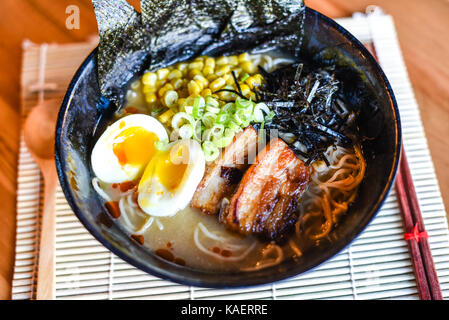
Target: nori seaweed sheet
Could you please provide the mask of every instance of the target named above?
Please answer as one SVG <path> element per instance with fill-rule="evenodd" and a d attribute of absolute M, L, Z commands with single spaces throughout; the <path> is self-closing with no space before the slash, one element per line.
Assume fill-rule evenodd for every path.
<path fill-rule="evenodd" d="M 119 107 L 123 104 L 127 83 L 146 69 L 153 70 L 200 55 L 218 55 L 239 53 L 253 49 L 274 48 L 287 51 L 297 57 L 301 44 L 305 6 L 303 0 L 169 0 L 163 1 L 141 0 L 141 14 L 124 0 L 92 0 L 97 20 L 100 39 L 97 58 L 99 84 L 103 96 Z"/>

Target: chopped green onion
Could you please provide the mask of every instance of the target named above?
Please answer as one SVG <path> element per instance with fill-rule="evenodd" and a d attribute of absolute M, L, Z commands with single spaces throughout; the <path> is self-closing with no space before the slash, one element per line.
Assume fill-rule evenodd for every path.
<path fill-rule="evenodd" d="M 168 140 L 166 140 L 158 141 L 160 140 L 154 142 L 154 144 L 155 148 L 159 151 L 166 151 L 168 148 L 169 143 Z"/>
<path fill-rule="evenodd" d="M 264 119 L 261 123 L 259 131 L 260 131 L 260 133 L 261 135 L 264 129 L 265 120 Z"/>
<path fill-rule="evenodd" d="M 241 77 L 240 81 L 241 79 L 241 82 L 244 82 L 251 76 L 247 73 L 246 73 Z"/>
<path fill-rule="evenodd" d="M 236 133 L 241 131 L 252 122 L 260 122 L 262 131 L 265 123 L 273 118 L 276 114 L 264 103 L 256 103 L 251 100 L 238 97 L 235 102 L 227 103 L 221 107 L 219 101 L 212 96 L 203 97 L 199 96 L 193 100 L 193 106 L 185 106 L 185 112 L 180 112 L 174 115 L 172 121 L 173 132 L 178 137 L 185 139 L 193 139 L 201 143 L 207 161 L 213 161 L 218 157 L 221 149 L 229 145 L 233 140 Z M 160 144 L 161 149 L 164 146 Z"/>
<path fill-rule="evenodd" d="M 254 121 L 257 122 L 267 121 L 271 120 L 274 116 L 274 112 L 270 110 L 266 104 L 264 103 L 259 103 L 254 106 L 253 117 Z M 265 114 L 267 116 L 264 116 L 264 112 Z"/>
<path fill-rule="evenodd" d="M 215 119 L 215 123 L 220 124 L 225 124 L 229 121 L 230 117 L 231 116 L 227 113 L 219 113 Z"/>
<path fill-rule="evenodd" d="M 179 130 L 179 136 L 183 139 L 190 139 L 193 135 L 194 128 L 193 127 L 191 124 L 184 124 Z"/>
<path fill-rule="evenodd" d="M 184 112 L 178 112 L 173 116 L 171 124 L 173 129 L 176 131 L 178 131 L 181 125 L 182 125 L 187 122 L 188 123 L 190 123 L 193 127 L 195 123 L 196 123 L 192 116 Z"/>
<path fill-rule="evenodd" d="M 216 116 L 216 114 L 210 112 L 206 112 L 201 119 L 206 128 L 210 128 L 214 125 Z"/>
<path fill-rule="evenodd" d="M 237 109 L 252 109 L 254 103 L 250 100 L 245 99 L 238 97 L 235 102 Z"/>
<path fill-rule="evenodd" d="M 164 102 L 167 107 L 171 108 L 175 106 L 178 100 L 178 94 L 176 91 L 172 90 L 168 90 L 165 94 L 164 98 Z"/>
<path fill-rule="evenodd" d="M 206 112 L 210 112 L 212 113 L 217 114 L 219 113 L 221 109 L 217 107 L 214 107 L 210 105 L 206 105 L 206 109 L 205 107 Z"/>
<path fill-rule="evenodd" d="M 216 159 L 219 155 L 219 149 L 210 141 L 204 141 L 202 145 L 202 149 L 204 153 L 206 161 L 212 161 Z"/>
<path fill-rule="evenodd" d="M 217 136 L 221 136 L 225 130 L 225 129 L 224 125 L 220 124 L 216 124 L 211 130 L 212 131 L 212 135 Z"/>
<path fill-rule="evenodd" d="M 235 132 L 237 132 L 241 131 L 241 129 L 240 125 L 235 122 L 236 121 L 230 120 L 227 125 L 229 129 Z"/>
<path fill-rule="evenodd" d="M 241 126 L 243 122 L 244 121 L 240 118 L 238 114 L 233 114 L 231 118 L 231 121 L 235 123 L 239 126 Z"/>
<path fill-rule="evenodd" d="M 204 131 L 202 138 L 203 141 L 208 141 L 213 139 L 211 138 L 218 136 L 222 136 L 225 129 L 223 125 L 219 124 L 216 124 L 211 128 Z"/>
<path fill-rule="evenodd" d="M 237 110 L 233 117 L 233 121 L 234 119 L 241 127 L 245 127 L 249 125 L 252 119 L 252 114 L 247 112 L 247 110 L 243 109 L 239 109 L 241 110 Z"/>
<path fill-rule="evenodd" d="M 223 148 L 229 145 L 232 141 L 235 135 L 235 133 L 233 130 L 227 129 L 226 128 L 224 136 L 217 137 L 219 136 L 214 136 L 212 140 L 212 141 L 216 147 L 221 148 Z"/>
<path fill-rule="evenodd" d="M 264 121 L 264 116 L 261 110 L 255 108 L 253 114 L 253 120 L 256 122 L 260 123 Z"/>
<path fill-rule="evenodd" d="M 206 104 L 204 98 L 201 96 L 199 96 L 194 99 L 193 107 L 193 111 L 192 114 L 195 119 L 200 119 L 204 113 L 205 106 Z"/>
<path fill-rule="evenodd" d="M 276 114 L 274 111 L 270 111 L 265 118 L 265 121 L 269 121 L 273 119 Z"/>
<path fill-rule="evenodd" d="M 186 113 L 191 115 L 193 112 L 193 107 L 191 106 L 185 106 L 184 108 Z"/>
<path fill-rule="evenodd" d="M 197 141 L 201 143 L 201 134 L 203 130 L 203 126 L 201 120 L 197 120 L 199 121 L 196 121 L 193 127 L 194 129 L 192 138 Z"/>
<path fill-rule="evenodd" d="M 153 109 L 152 111 L 152 115 L 156 115 L 161 112 L 164 108 L 156 108 L 158 109 Z"/>
<path fill-rule="evenodd" d="M 265 112 L 265 114 L 267 114 L 271 111 L 270 110 L 266 104 L 262 102 L 261 103 L 257 103 L 254 108 L 254 109 L 258 109 Z"/>
<path fill-rule="evenodd" d="M 211 96 L 207 96 L 205 101 L 206 105 L 207 106 L 211 106 L 217 108 L 219 108 L 219 103 L 215 98 Z"/>
<path fill-rule="evenodd" d="M 203 133 L 202 137 L 202 141 L 210 141 L 212 138 L 212 129 L 206 129 Z"/>
<path fill-rule="evenodd" d="M 224 105 L 221 109 L 221 113 L 234 113 L 236 109 L 236 108 L 234 103 L 228 103 Z"/>

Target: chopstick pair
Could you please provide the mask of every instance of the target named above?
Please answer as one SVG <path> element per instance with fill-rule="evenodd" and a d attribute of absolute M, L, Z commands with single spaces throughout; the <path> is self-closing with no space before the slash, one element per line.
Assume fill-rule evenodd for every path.
<path fill-rule="evenodd" d="M 405 232 L 404 238 L 408 243 L 409 249 L 411 253 L 413 266 L 418 288 L 420 299 L 425 300 L 443 300 L 442 295 L 430 248 L 428 241 L 428 235 L 426 231 L 410 171 L 404 148 L 402 146 L 400 161 L 395 183 L 397 196 L 400 206 L 400 210 L 404 225 Z M 378 59 L 374 45 L 371 42 L 364 45 L 378 62 Z"/>
<path fill-rule="evenodd" d="M 401 158 L 395 184 L 396 188 L 397 196 L 399 202 L 405 230 L 404 238 L 408 243 L 412 258 L 413 266 L 418 288 L 420 299 L 425 300 L 443 300 L 442 295 L 430 248 L 428 240 L 428 235 L 426 231 L 410 171 L 404 149 L 402 147 Z"/>

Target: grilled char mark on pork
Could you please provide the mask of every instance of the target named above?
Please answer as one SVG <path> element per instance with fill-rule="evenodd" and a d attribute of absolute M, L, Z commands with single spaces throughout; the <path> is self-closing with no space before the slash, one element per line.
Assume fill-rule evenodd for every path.
<path fill-rule="evenodd" d="M 243 234 L 256 234 L 266 239 L 278 241 L 291 229 L 298 219 L 297 212 L 297 204 L 300 197 L 306 188 L 310 178 L 310 170 L 303 161 L 297 158 L 292 150 L 280 138 L 272 141 L 258 155 L 255 163 L 245 173 L 236 192 L 220 213 L 220 220 L 230 229 Z"/>
<path fill-rule="evenodd" d="M 219 214 L 221 203 L 224 197 L 231 197 L 235 191 L 245 171 L 254 160 L 256 153 L 258 133 L 251 125 L 242 132 L 236 136 L 231 144 L 226 147 L 219 158 L 215 161 L 207 166 L 205 174 L 194 194 L 192 201 L 191 206 L 198 209 L 207 214 Z"/>

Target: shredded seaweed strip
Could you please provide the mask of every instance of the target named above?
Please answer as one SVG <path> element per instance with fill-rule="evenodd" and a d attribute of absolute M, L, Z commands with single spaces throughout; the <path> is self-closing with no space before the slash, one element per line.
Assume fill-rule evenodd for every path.
<path fill-rule="evenodd" d="M 328 161 L 324 154 L 329 146 L 345 146 L 353 144 L 356 130 L 355 123 L 360 111 L 355 112 L 343 103 L 343 97 L 337 95 L 339 88 L 339 81 L 335 78 L 334 65 L 315 69 L 301 76 L 305 68 L 303 62 L 298 64 L 285 66 L 270 73 L 259 65 L 259 71 L 264 77 L 265 81 L 261 89 L 255 87 L 251 90 L 255 93 L 255 103 L 264 102 L 275 112 L 275 116 L 260 124 L 254 124 L 258 129 L 277 130 L 281 138 L 288 143 L 298 156 L 303 157 L 307 165 L 316 160 L 322 160 L 328 165 Z M 212 93 L 230 92 L 241 98 L 246 99 L 241 92 L 239 81 L 233 72 L 234 81 L 236 89 L 221 89 Z M 235 99 L 224 101 L 235 103 Z"/>
<path fill-rule="evenodd" d="M 339 89 L 339 82 L 335 77 L 333 66 L 320 68 L 310 72 L 305 72 L 303 63 L 283 67 L 270 73 L 259 66 L 259 70 L 266 80 L 263 88 L 259 90 L 260 100 L 266 103 L 276 114 L 271 120 L 264 124 L 266 130 L 278 130 L 279 134 L 292 148 L 296 154 L 304 158 L 308 164 L 316 160 L 322 160 L 328 163 L 324 153 L 329 146 L 346 146 L 353 143 L 356 128 L 354 124 L 358 114 L 345 105 L 341 97 L 336 94 Z"/>

